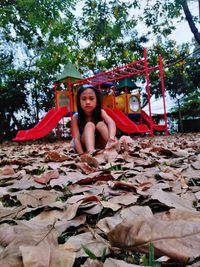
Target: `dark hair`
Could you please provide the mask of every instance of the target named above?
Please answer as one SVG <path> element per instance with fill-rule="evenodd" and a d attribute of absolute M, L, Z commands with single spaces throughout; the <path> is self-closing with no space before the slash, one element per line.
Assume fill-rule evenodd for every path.
<path fill-rule="evenodd" d="M 94 121 L 95 125 L 100 121 L 102 120 L 101 115 L 101 104 L 102 98 L 101 91 L 94 86 L 89 84 L 83 84 L 78 90 L 77 97 L 77 101 L 78 119 L 78 123 L 80 131 L 82 132 L 86 123 L 85 113 L 84 112 L 81 106 L 80 101 L 80 97 L 83 92 L 87 89 L 91 89 L 95 92 L 97 104 L 93 112 Z"/>

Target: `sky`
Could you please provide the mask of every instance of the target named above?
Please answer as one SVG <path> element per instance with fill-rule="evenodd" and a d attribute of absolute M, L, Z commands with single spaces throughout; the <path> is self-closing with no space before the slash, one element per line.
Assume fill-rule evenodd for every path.
<path fill-rule="evenodd" d="M 182 21 L 180 22 L 174 21 L 174 25 L 176 28 L 171 35 L 168 36 L 168 39 L 171 39 L 176 41 L 178 45 L 181 45 L 184 41 L 184 43 L 192 41 L 193 35 L 191 31 L 187 22 L 188 21 Z M 162 114 L 163 112 L 163 99 L 155 100 L 152 96 L 151 103 L 151 107 L 152 113 Z M 193 1 L 195 2 L 188 2 L 190 10 L 191 11 L 193 15 L 198 15 L 199 10 L 198 1 Z M 174 102 L 167 94 L 166 96 L 166 105 L 167 111 L 171 111 L 169 110 L 174 106 Z M 146 26 L 141 23 L 141 24 L 138 25 L 137 29 L 138 31 L 141 35 L 146 33 L 148 29 L 147 30 Z M 79 2 L 77 6 L 77 14 L 80 15 L 83 6 L 83 2 Z M 146 5 L 146 0 L 145 1 L 141 0 L 141 5 Z M 130 12 L 130 16 L 134 11 L 134 15 L 136 11 L 135 9 L 131 11 Z M 153 39 L 152 39 L 148 45 L 146 46 L 151 46 Z M 147 112 L 148 112 L 148 106 L 143 109 Z M 127 2 L 129 0 L 120 0 L 123 2 Z M 142 11 L 141 9 L 139 12 L 138 10 L 138 16 Z M 84 46 L 86 45 L 83 41 L 82 45 Z M 200 28 L 200 23 L 198 24 L 199 28 Z"/>
<path fill-rule="evenodd" d="M 171 39 L 176 41 L 178 45 L 181 45 L 184 41 L 184 43 L 192 41 L 193 35 L 191 31 L 187 22 L 188 21 L 183 21 L 179 22 L 174 20 L 174 25 L 176 28 L 171 35 L 168 36 L 168 39 Z M 152 113 L 158 114 L 162 114 L 164 112 L 163 107 L 163 99 L 156 100 L 153 96 L 151 99 L 151 109 Z M 188 1 L 188 5 L 192 15 L 199 15 L 199 5 L 197 0 L 195 1 Z M 175 104 L 174 100 L 169 97 L 170 96 L 166 94 L 165 100 L 166 102 L 166 106 L 167 112 L 171 110 L 171 109 Z M 145 34 L 148 30 L 146 26 L 144 24 L 140 23 L 136 28 L 140 35 Z M 84 1 L 80 1 L 77 5 L 76 11 L 76 15 L 80 16 L 83 8 Z M 135 15 L 142 15 L 143 9 L 141 9 L 137 11 L 136 9 L 132 9 L 131 11 L 130 9 L 130 16 L 134 14 Z M 87 43 L 83 41 L 85 40 L 80 40 L 80 45 L 83 47 L 87 46 Z M 144 8 L 147 2 L 146 0 L 140 0 L 141 7 L 142 5 Z M 153 37 L 150 42 L 147 44 L 147 48 L 152 45 L 154 41 Z M 148 114 L 149 109 L 147 105 L 144 109 Z M 130 0 L 121 0 L 121 2 L 130 2 Z M 154 1 L 156 0 L 151 0 L 151 4 Z M 200 30 L 200 22 L 198 26 Z M 147 50 L 147 57 L 148 55 L 148 48 Z"/>
<path fill-rule="evenodd" d="M 178 45 L 181 45 L 182 43 L 191 42 L 194 37 L 190 29 L 187 21 L 182 21 L 180 22 L 174 21 L 174 24 L 176 28 L 173 32 L 173 33 L 168 36 L 168 39 L 171 39 L 176 41 Z M 152 96 L 151 103 L 151 109 L 152 113 L 158 114 L 162 114 L 163 112 L 163 99 L 155 100 L 154 96 L 153 98 Z M 193 15 L 199 15 L 199 6 L 198 1 L 193 1 L 195 2 L 188 2 L 190 10 Z M 174 106 L 175 105 L 175 101 L 169 97 L 170 96 L 166 94 L 165 100 L 166 102 L 166 106 L 167 112 L 171 110 Z M 143 29 L 145 33 L 145 27 L 139 25 L 139 29 Z M 147 106 L 143 109 L 147 112 L 149 111 L 148 106 Z M 197 25 L 200 30 L 200 21 Z"/>

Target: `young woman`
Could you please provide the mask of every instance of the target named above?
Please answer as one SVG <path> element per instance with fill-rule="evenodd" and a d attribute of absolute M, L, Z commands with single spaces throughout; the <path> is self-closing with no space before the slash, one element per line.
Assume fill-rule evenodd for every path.
<path fill-rule="evenodd" d="M 116 134 L 116 127 L 115 123 L 101 107 L 101 92 L 95 87 L 91 85 L 87 84 L 80 87 L 77 94 L 77 108 L 78 112 L 73 115 L 71 124 L 72 128 L 72 134 L 74 145 L 76 150 L 79 155 L 85 152 L 92 153 L 98 148 L 103 149 L 106 145 L 108 143 L 116 142 L 115 136 Z"/>

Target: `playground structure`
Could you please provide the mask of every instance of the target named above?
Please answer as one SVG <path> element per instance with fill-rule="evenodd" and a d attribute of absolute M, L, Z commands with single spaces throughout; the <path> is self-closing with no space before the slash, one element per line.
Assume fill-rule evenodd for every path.
<path fill-rule="evenodd" d="M 69 63 L 54 84 L 55 100 L 55 105 L 56 107 L 49 111 L 43 119 L 32 129 L 19 131 L 13 140 L 18 141 L 36 139 L 40 138 L 48 134 L 58 123 L 62 117 L 67 116 L 72 117 L 73 113 L 77 111 L 76 102 L 76 96 L 78 88 L 82 85 L 86 84 L 90 84 L 99 88 L 102 92 L 103 97 L 102 102 L 102 106 L 115 122 L 118 129 L 124 133 L 131 134 L 139 134 L 150 133 L 153 138 L 155 132 L 161 132 L 168 136 L 167 119 L 165 97 L 164 79 L 162 61 L 162 57 L 159 55 L 159 64 L 149 68 L 147 58 L 146 49 L 144 49 L 144 55 L 142 59 L 109 71 L 98 73 L 97 75 L 86 78 L 82 78 L 79 72 L 75 69 L 73 65 Z M 163 104 L 163 114 L 164 124 L 160 125 L 155 123 L 152 118 L 151 103 L 151 97 L 149 75 L 150 72 L 155 70 L 159 70 L 161 89 Z M 140 97 L 140 93 L 133 93 L 134 89 L 136 89 L 134 84 L 130 82 L 133 76 L 138 76 L 140 75 L 145 75 L 147 97 L 148 101 L 148 107 L 149 115 L 141 109 Z M 139 117 L 139 123 L 131 120 L 128 116 L 134 117 L 135 116 Z"/>

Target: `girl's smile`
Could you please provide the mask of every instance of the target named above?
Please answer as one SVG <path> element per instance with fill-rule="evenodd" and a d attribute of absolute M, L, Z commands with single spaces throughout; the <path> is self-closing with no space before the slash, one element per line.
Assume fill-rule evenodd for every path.
<path fill-rule="evenodd" d="M 80 103 L 83 110 L 88 112 L 89 111 L 93 111 L 95 108 L 97 104 L 97 101 L 95 93 L 93 89 L 89 88 L 87 89 L 81 94 L 80 99 Z"/>

